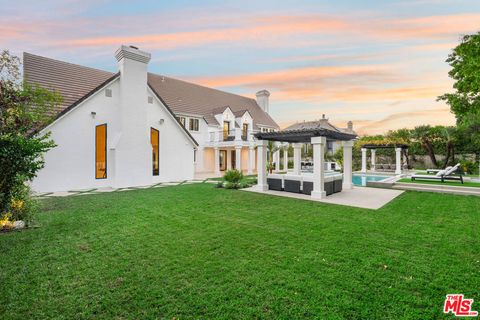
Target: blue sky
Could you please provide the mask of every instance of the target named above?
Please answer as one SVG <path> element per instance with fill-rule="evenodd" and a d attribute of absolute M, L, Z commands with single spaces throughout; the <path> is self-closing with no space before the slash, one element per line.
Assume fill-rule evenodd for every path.
<path fill-rule="evenodd" d="M 297 121 L 318 119 L 325 113 L 333 123 L 342 126 L 351 119 L 360 133 L 379 133 L 402 127 L 411 127 L 421 124 L 453 124 L 454 120 L 446 105 L 435 100 L 437 96 L 451 89 L 452 83 L 447 74 L 449 68 L 445 61 L 449 52 L 458 42 L 461 34 L 479 32 L 480 2 L 472 0 L 343 1 L 160 1 L 11 1 L 0 0 L 0 47 L 21 55 L 23 51 L 116 72 L 116 62 L 112 53 L 122 44 L 132 44 L 152 53 L 150 71 L 253 97 L 256 91 L 267 88 L 271 93 L 271 114 L 282 127 Z"/>

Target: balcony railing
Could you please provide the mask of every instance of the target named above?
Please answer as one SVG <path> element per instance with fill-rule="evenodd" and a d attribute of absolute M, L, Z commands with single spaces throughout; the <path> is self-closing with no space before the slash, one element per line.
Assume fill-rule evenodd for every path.
<path fill-rule="evenodd" d="M 231 130 L 221 130 L 209 132 L 209 136 L 208 142 L 216 142 L 237 141 L 253 141 L 254 139 L 253 134 L 260 132 L 257 130 L 249 130 L 246 132 L 240 128 L 238 128 Z"/>

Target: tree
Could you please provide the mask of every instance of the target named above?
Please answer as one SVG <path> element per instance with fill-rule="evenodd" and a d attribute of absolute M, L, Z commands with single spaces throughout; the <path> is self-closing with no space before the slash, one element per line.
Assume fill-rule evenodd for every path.
<path fill-rule="evenodd" d="M 56 145 L 49 138 L 49 133 L 39 134 L 40 130 L 50 121 L 53 109 L 62 101 L 59 95 L 45 89 L 22 82 L 20 78 L 20 59 L 5 50 L 0 55 L 0 173 L 0 213 L 13 212 L 12 203 L 23 203 L 28 194 L 25 190 L 27 188 L 25 183 L 34 178 L 36 174 L 44 165 L 44 159 L 40 156 Z M 22 210 L 17 210 L 18 214 Z"/>
<path fill-rule="evenodd" d="M 453 87 L 455 91 L 452 93 L 447 93 L 437 98 L 444 101 L 450 106 L 451 110 L 455 115 L 457 120 L 457 124 L 464 124 L 474 115 L 480 112 L 480 46 L 480 32 L 472 35 L 466 35 L 461 39 L 461 43 L 453 49 L 453 51 L 448 57 L 446 61 L 452 68 L 448 75 L 455 80 Z"/>
<path fill-rule="evenodd" d="M 424 125 L 422 126 L 418 126 L 413 129 L 412 133 L 412 137 L 419 141 L 421 144 L 422 148 L 426 151 L 430 158 L 432 163 L 435 167 L 439 165 L 436 159 L 435 152 L 433 146 L 433 141 L 436 137 L 436 133 L 434 129 L 428 125 Z"/>

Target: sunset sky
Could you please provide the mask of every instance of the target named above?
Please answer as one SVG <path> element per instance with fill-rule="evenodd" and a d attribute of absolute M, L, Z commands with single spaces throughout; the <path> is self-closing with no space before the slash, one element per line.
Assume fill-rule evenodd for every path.
<path fill-rule="evenodd" d="M 301 1 L 133 1 L 76 0 L 72 1 L 0 1 L 0 49 L 9 49 L 19 56 L 23 51 L 111 71 L 118 71 L 113 53 L 122 44 L 134 45 L 152 53 L 150 71 L 253 97 L 258 90 L 266 89 L 271 92 L 271 114 L 282 127 L 297 121 L 318 119 L 324 114 L 335 124 L 342 126 L 351 119 L 360 134 L 382 133 L 387 130 L 424 124 L 454 124 L 454 119 L 446 105 L 435 98 L 451 89 L 452 83 L 447 74 L 449 66 L 444 62 L 450 51 L 458 42 L 461 35 L 480 31 L 480 0 L 435 0 L 375 1 L 371 0 Z"/>

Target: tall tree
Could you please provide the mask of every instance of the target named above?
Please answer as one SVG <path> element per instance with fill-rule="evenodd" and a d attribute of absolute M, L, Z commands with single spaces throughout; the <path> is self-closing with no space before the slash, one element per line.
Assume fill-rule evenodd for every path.
<path fill-rule="evenodd" d="M 447 58 L 446 62 L 448 62 L 452 68 L 448 75 L 455 80 L 453 93 L 447 93 L 437 98 L 444 101 L 450 106 L 451 110 L 455 115 L 457 120 L 457 124 L 461 124 L 466 122 L 474 115 L 478 115 L 480 111 L 480 32 L 475 34 L 463 36 L 460 43 Z"/>

